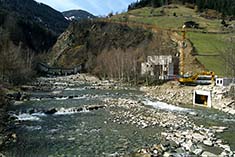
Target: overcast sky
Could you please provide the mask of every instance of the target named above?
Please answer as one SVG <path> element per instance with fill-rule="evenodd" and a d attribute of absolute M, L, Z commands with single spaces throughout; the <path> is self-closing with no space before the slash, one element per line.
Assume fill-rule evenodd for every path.
<path fill-rule="evenodd" d="M 50 6 L 55 9 L 59 11 L 65 11 L 73 9 L 82 9 L 87 11 L 95 15 L 106 15 L 111 12 L 115 12 L 114 13 L 118 12 L 122 12 L 122 11 L 127 9 L 128 5 L 132 2 L 138 1 L 136 0 L 37 0 L 35 1 L 41 2 Z"/>

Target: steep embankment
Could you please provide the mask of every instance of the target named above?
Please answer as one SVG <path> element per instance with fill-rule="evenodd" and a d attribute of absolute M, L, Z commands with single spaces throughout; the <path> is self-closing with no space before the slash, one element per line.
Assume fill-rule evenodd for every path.
<path fill-rule="evenodd" d="M 191 73 L 195 73 L 200 72 L 205 70 L 205 66 L 201 64 L 195 56 L 193 56 L 194 50 L 192 43 L 188 40 L 185 40 L 184 43 L 184 68 L 185 72 Z M 178 33 L 174 32 L 171 35 L 171 39 L 178 44 L 178 48 L 179 54 L 182 49 L 182 45 L 183 41 L 181 36 Z"/>
<path fill-rule="evenodd" d="M 132 65 L 132 61 L 135 61 L 135 64 L 139 63 L 144 61 L 146 56 L 155 54 L 176 55 L 177 51 L 176 49 L 176 45 L 171 41 L 170 36 L 167 32 L 159 31 L 154 33 L 149 30 L 145 30 L 139 27 L 130 27 L 126 25 L 101 21 L 83 21 L 79 23 L 74 23 L 60 36 L 51 53 L 50 62 L 52 64 L 61 66 L 66 67 L 73 66 L 79 64 L 84 64 L 86 70 L 100 74 L 102 70 L 102 66 L 111 68 L 115 69 L 118 65 L 124 64 L 126 69 L 127 65 Z M 111 64 L 117 62 L 116 66 Z M 121 62 L 119 62 L 121 58 Z M 138 68 L 135 70 L 139 70 Z"/>
<path fill-rule="evenodd" d="M 153 25 L 159 29 L 166 30 L 173 30 L 177 31 L 180 36 L 181 30 L 185 22 L 189 21 L 193 21 L 200 25 L 198 28 L 186 28 L 186 38 L 192 43 L 193 53 L 190 55 L 194 58 L 204 65 L 207 70 L 214 71 L 218 75 L 225 75 L 224 66 L 224 59 L 222 55 L 227 55 L 229 51 L 228 50 L 233 44 L 232 42 L 228 42 L 234 34 L 235 26 L 235 20 L 225 20 L 226 25 L 223 25 L 221 17 L 219 13 L 214 10 L 209 9 L 203 12 L 198 12 L 197 7 L 190 7 L 186 5 L 178 5 L 172 4 L 156 8 L 148 7 L 144 7 L 128 11 L 128 12 L 113 16 L 111 20 L 115 21 L 119 21 L 131 23 L 136 23 L 144 25 Z M 194 66 L 199 66 L 201 65 L 193 62 Z M 186 64 L 190 65 L 191 61 Z M 187 69 L 191 69 L 190 67 Z"/>

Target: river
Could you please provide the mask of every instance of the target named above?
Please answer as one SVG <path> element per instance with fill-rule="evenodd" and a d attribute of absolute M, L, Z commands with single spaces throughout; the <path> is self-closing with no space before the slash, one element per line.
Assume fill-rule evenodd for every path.
<path fill-rule="evenodd" d="M 96 88 L 97 85 L 86 83 L 76 83 L 70 84 L 63 80 L 56 81 L 56 88 L 51 88 L 51 91 L 32 91 L 30 100 L 17 105 L 13 105 L 10 109 L 9 114 L 15 118 L 13 131 L 17 137 L 15 141 L 8 144 L 4 151 L 5 155 L 10 157 L 45 156 L 113 156 L 132 155 L 143 148 L 151 148 L 155 144 L 164 143 L 170 134 L 179 132 L 181 135 L 185 130 L 194 133 L 198 128 L 202 135 L 205 129 L 205 137 L 211 132 L 210 136 L 213 146 L 202 145 L 203 142 L 193 142 L 197 148 L 217 154 L 221 154 L 224 150 L 228 154 L 233 154 L 235 150 L 235 117 L 215 110 L 188 106 L 175 106 L 163 103 L 146 96 L 136 88 L 131 87 L 113 88 Z M 179 146 L 172 148 L 170 152 L 174 154 L 184 154 L 189 155 L 195 150 L 189 150 L 185 147 L 183 152 L 177 150 L 184 147 L 183 142 Z M 104 105 L 107 107 L 90 111 L 85 107 L 93 105 Z M 222 126 L 227 128 L 219 132 L 213 131 L 212 126 Z M 224 145 L 230 145 L 229 152 L 217 143 L 221 139 Z M 45 114 L 45 111 L 56 109 L 55 114 Z M 174 140 L 178 140 L 173 138 L 168 141 Z M 79 108 L 83 110 L 75 110 Z M 181 138 L 187 138 L 182 136 Z M 172 151 L 174 149 L 178 151 Z"/>

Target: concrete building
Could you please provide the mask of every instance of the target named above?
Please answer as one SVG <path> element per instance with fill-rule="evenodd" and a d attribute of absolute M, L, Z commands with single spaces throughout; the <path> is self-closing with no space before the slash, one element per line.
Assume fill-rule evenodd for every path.
<path fill-rule="evenodd" d="M 147 58 L 147 62 L 141 63 L 141 75 L 147 75 L 158 78 L 158 79 L 162 80 L 166 80 L 171 79 L 176 75 L 178 74 L 178 69 L 179 61 L 177 57 L 174 57 L 169 55 L 167 56 L 162 55 L 158 56 L 148 56 Z"/>
<path fill-rule="evenodd" d="M 216 84 L 216 86 L 225 87 L 223 86 L 228 86 L 233 83 L 235 83 L 235 78 L 216 78 L 215 82 Z"/>

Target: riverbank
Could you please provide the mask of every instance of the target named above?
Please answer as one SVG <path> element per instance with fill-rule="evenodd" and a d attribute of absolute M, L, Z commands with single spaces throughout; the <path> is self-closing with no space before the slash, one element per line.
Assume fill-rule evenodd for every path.
<path fill-rule="evenodd" d="M 222 133 L 229 128 L 222 126 L 211 126 L 197 125 L 192 118 L 194 116 L 199 116 L 193 110 L 186 108 L 177 107 L 160 102 L 145 101 L 145 102 L 138 101 L 134 101 L 129 99 L 105 99 L 106 107 L 114 117 L 112 121 L 121 125 L 124 124 L 133 125 L 142 129 L 158 127 L 161 133 L 157 135 L 160 140 L 156 140 L 155 144 L 151 146 L 144 147 L 133 152 L 130 156 L 138 157 L 142 156 L 146 157 L 155 156 L 166 156 L 164 157 L 173 156 L 204 156 L 208 157 L 213 156 L 233 156 L 234 153 L 230 147 L 224 140 L 219 138 L 218 133 Z M 152 109 L 145 106 L 152 106 Z M 119 110 L 115 109 L 119 107 Z"/>
<path fill-rule="evenodd" d="M 234 138 L 232 134 L 235 130 L 234 125 L 234 118 L 222 113 L 211 112 L 208 110 L 187 107 L 183 108 L 184 103 L 190 103 L 190 96 L 195 87 L 190 87 L 186 88 L 178 85 L 174 82 L 169 82 L 161 86 L 149 87 L 140 88 L 146 93 L 141 92 L 135 87 L 126 86 L 116 81 L 102 81 L 95 77 L 83 74 L 63 77 L 49 78 L 38 78 L 36 82 L 31 85 L 21 87 L 30 95 L 29 99 L 21 102 L 23 104 L 15 103 L 11 109 L 11 115 L 15 118 L 14 122 L 16 125 L 14 137 L 18 137 L 16 143 L 13 142 L 5 151 L 10 157 L 20 153 L 31 156 L 36 152 L 42 156 L 54 155 L 63 156 L 63 154 L 78 155 L 78 154 L 100 156 L 113 153 L 119 156 L 167 156 L 171 155 L 176 156 L 180 154 L 184 156 L 195 155 L 214 156 L 234 155 L 235 144 L 233 139 L 227 140 L 219 136 L 223 133 L 227 133 L 232 138 Z M 176 105 L 170 105 L 172 100 Z"/>
<path fill-rule="evenodd" d="M 2 153 L 2 149 L 4 146 L 5 142 L 7 139 L 6 140 L 7 134 L 6 130 L 8 123 L 8 117 L 7 110 L 7 106 L 10 104 L 8 100 L 6 100 L 5 95 L 1 94 L 0 97 L 0 156 L 3 157 L 5 156 Z"/>
<path fill-rule="evenodd" d="M 193 103 L 193 91 L 196 90 L 202 90 L 211 91 L 212 93 L 212 108 L 214 108 L 229 114 L 235 115 L 235 100 L 231 97 L 229 97 L 229 93 L 232 92 L 230 87 L 226 87 L 206 86 L 181 86 L 175 81 L 171 81 L 173 82 L 168 82 L 162 85 L 158 86 L 144 86 L 139 89 L 147 94 L 146 95 L 146 96 L 150 96 L 155 98 L 160 101 L 172 104 L 177 106 L 182 105 L 187 105 L 185 106 L 192 105 Z"/>

